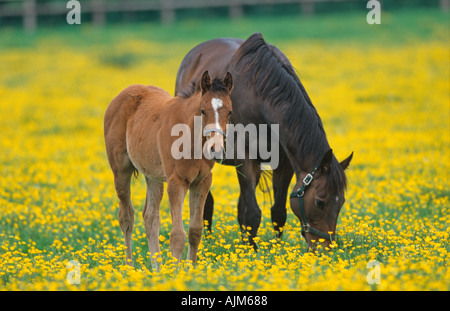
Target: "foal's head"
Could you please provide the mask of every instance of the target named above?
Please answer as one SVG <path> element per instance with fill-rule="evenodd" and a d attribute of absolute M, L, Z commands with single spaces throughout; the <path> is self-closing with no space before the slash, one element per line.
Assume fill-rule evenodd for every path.
<path fill-rule="evenodd" d="M 211 82 L 211 80 L 207 70 L 205 71 L 202 77 L 201 84 L 201 90 L 202 94 L 201 101 L 201 110 L 203 129 L 203 134 L 207 139 L 207 140 L 204 146 L 204 154 L 209 158 L 223 158 L 224 148 L 224 141 L 226 137 L 226 127 L 229 122 L 230 117 L 232 113 L 232 103 L 230 98 L 230 94 L 233 87 L 233 80 L 231 74 L 228 72 L 223 80 L 216 78 Z"/>
<path fill-rule="evenodd" d="M 291 208 L 295 215 L 300 219 L 302 226 L 302 234 L 305 238 L 309 249 L 315 250 L 317 242 L 325 247 L 329 246 L 334 238 L 338 216 L 342 206 L 345 201 L 346 178 L 344 170 L 349 166 L 353 153 L 347 158 L 339 163 L 334 156 L 331 149 L 323 156 L 321 163 L 310 171 L 309 173 L 299 178 L 290 196 L 291 200 Z"/>

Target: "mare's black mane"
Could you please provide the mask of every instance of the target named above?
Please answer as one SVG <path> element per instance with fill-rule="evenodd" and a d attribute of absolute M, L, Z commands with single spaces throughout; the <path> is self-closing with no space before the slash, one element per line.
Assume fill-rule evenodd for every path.
<path fill-rule="evenodd" d="M 267 44 L 260 34 L 252 34 L 239 48 L 235 53 L 232 60 L 237 71 L 246 78 L 249 89 L 253 89 L 255 95 L 269 102 L 276 110 L 278 114 L 281 110 L 283 123 L 294 136 L 293 141 L 297 142 L 298 147 L 296 156 L 300 159 L 306 159 L 312 155 L 313 165 L 319 165 L 324 154 L 330 149 L 323 126 L 322 122 L 305 89 L 287 58 L 275 47 Z M 345 190 L 347 181 L 344 171 L 334 156 L 329 171 L 328 186 L 336 193 L 341 193 Z"/>

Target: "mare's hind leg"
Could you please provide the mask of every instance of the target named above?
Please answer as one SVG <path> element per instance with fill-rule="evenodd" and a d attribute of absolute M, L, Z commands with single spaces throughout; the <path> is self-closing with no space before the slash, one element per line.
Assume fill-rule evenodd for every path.
<path fill-rule="evenodd" d="M 250 233 L 249 242 L 256 250 L 257 248 L 256 244 L 253 239 L 253 238 L 257 236 L 257 232 L 259 228 L 261 220 L 261 211 L 257 203 L 255 191 L 259 181 L 261 173 L 260 167 L 258 162 L 254 160 L 244 160 L 243 165 L 238 168 L 238 174 L 237 174 L 241 190 L 238 203 L 238 220 L 240 227 L 244 234 Z"/>
<path fill-rule="evenodd" d="M 277 169 L 273 171 L 272 182 L 273 180 L 274 199 L 274 203 L 271 209 L 271 219 L 278 237 L 281 237 L 282 233 L 282 229 L 286 223 L 287 213 L 286 209 L 287 193 L 289 188 L 290 182 L 294 173 L 290 162 L 286 156 L 282 157 L 280 153 L 280 161 L 279 165 Z"/>
<path fill-rule="evenodd" d="M 133 173 L 134 169 L 127 155 L 125 155 L 122 160 L 122 166 L 117 168 L 113 170 L 114 176 L 114 181 L 117 195 L 120 201 L 119 204 L 119 223 L 124 236 L 126 250 L 127 264 L 132 265 L 132 233 L 134 222 L 134 209 L 131 202 L 131 196 L 130 185 L 131 177 Z"/>
<path fill-rule="evenodd" d="M 211 185 L 212 179 L 212 172 L 202 180 L 202 181 L 196 184 L 191 184 L 189 191 L 189 200 L 190 218 L 188 236 L 189 245 L 188 252 L 188 260 L 191 260 L 195 266 L 197 259 L 197 255 L 199 244 L 201 240 L 202 231 L 203 227 L 203 217 L 205 202 Z"/>
<path fill-rule="evenodd" d="M 164 183 L 150 180 L 151 179 L 146 178 L 147 188 L 146 203 L 143 212 L 143 216 L 147 238 L 148 242 L 152 265 L 152 268 L 158 271 L 158 266 L 157 259 L 152 257 L 157 253 L 160 253 L 159 239 L 160 217 L 160 204 L 163 196 L 164 188 Z"/>

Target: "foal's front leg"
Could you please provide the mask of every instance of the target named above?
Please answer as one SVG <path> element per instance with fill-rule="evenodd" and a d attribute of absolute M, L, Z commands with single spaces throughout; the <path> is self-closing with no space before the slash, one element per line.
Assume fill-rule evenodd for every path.
<path fill-rule="evenodd" d="M 196 184 L 191 184 L 189 191 L 189 201 L 190 217 L 188 237 L 189 242 L 188 255 L 188 260 L 191 260 L 195 265 L 197 260 L 197 255 L 199 244 L 201 240 L 202 231 L 203 227 L 203 215 L 206 198 L 211 185 L 212 179 L 212 173 L 210 173 L 202 180 Z"/>
<path fill-rule="evenodd" d="M 172 230 L 170 236 L 170 247 L 173 258 L 174 257 L 180 261 L 182 253 L 183 252 L 186 239 L 186 233 L 183 227 L 183 222 L 182 218 L 183 206 L 184 199 L 186 195 L 189 184 L 184 180 L 176 176 L 173 176 L 168 179 L 167 184 L 167 191 L 169 200 L 169 204 L 172 222 Z"/>
<path fill-rule="evenodd" d="M 146 203 L 144 208 L 143 215 L 145 226 L 146 233 L 148 240 L 149 249 L 151 258 L 152 267 L 158 272 L 158 266 L 157 259 L 152 257 L 157 253 L 160 254 L 159 239 L 160 217 L 160 204 L 163 196 L 164 188 L 164 184 L 160 182 L 153 181 L 146 177 L 147 187 L 147 192 Z"/>

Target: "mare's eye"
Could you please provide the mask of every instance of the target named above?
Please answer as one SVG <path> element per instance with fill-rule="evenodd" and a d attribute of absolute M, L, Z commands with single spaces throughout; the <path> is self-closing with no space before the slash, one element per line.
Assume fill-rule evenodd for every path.
<path fill-rule="evenodd" d="M 231 116 L 232 112 L 232 110 L 230 110 L 228 114 L 228 116 Z"/>
<path fill-rule="evenodd" d="M 321 209 L 323 209 L 325 205 L 325 202 L 321 200 L 317 199 L 315 201 L 316 206 Z"/>
<path fill-rule="evenodd" d="M 201 110 L 201 114 L 204 115 L 205 115 L 205 112 L 202 108 Z"/>

